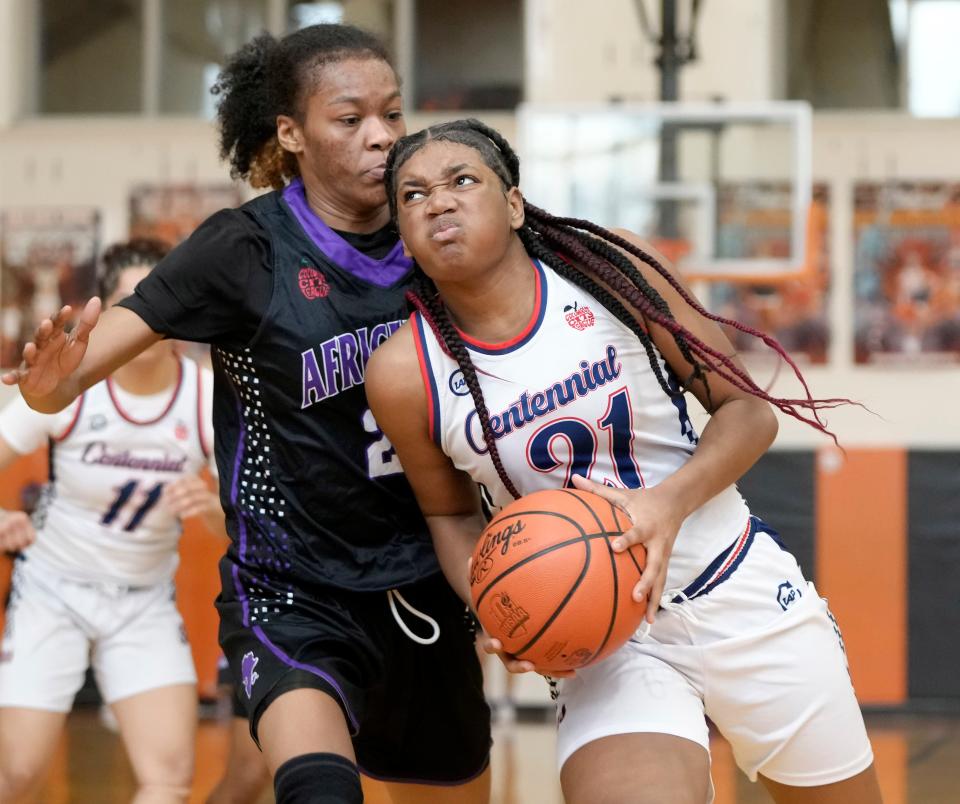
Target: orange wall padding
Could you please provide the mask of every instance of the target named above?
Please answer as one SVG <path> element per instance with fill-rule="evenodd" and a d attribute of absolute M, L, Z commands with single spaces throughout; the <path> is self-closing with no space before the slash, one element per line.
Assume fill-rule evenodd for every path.
<path fill-rule="evenodd" d="M 180 566 L 176 576 L 177 602 L 182 615 L 198 673 L 198 691 L 202 698 L 213 698 L 216 694 L 216 668 L 219 651 L 217 640 L 218 616 L 214 606 L 214 600 L 219 590 L 217 564 L 226 547 L 226 541 L 223 537 L 212 534 L 197 520 L 186 523 L 180 545 Z M 21 508 L 21 490 L 31 482 L 43 483 L 47 477 L 47 455 L 44 449 L 30 455 L 22 457 L 0 474 L 0 507 L 10 510 Z M 12 561 L 5 556 L 0 556 L 0 604 L 6 600 Z M 3 626 L 4 606 L 0 606 L 0 630 Z"/>
<path fill-rule="evenodd" d="M 861 449 L 843 454 L 831 448 L 818 453 L 816 480 L 816 574 L 818 591 L 827 599 L 844 637 L 853 682 L 861 704 L 894 705 L 905 702 L 907 694 L 907 461 L 904 449 Z"/>

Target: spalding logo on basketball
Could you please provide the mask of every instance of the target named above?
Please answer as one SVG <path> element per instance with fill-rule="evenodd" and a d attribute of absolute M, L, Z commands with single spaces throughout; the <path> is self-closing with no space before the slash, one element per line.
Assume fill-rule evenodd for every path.
<path fill-rule="evenodd" d="M 470 580 L 473 605 L 486 632 L 500 640 L 507 652 L 532 663 L 541 671 L 576 669 L 600 660 L 618 649 L 640 627 L 646 606 L 633 600 L 632 593 L 646 561 L 642 545 L 618 554 L 610 548 L 610 541 L 630 526 L 626 515 L 600 496 L 575 489 L 553 489 L 531 493 L 505 507 L 487 525 L 474 550 Z"/>

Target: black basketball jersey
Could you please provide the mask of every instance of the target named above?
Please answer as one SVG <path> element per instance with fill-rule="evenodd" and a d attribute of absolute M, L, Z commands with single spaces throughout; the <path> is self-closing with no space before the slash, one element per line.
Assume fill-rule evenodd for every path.
<path fill-rule="evenodd" d="M 210 337 L 215 374 L 214 421 L 221 494 L 232 542 L 228 555 L 236 564 L 237 593 L 272 604 L 289 582 L 300 588 L 321 584 L 356 590 L 376 590 L 402 585 L 439 570 L 427 528 L 393 450 L 378 428 L 368 407 L 363 384 L 366 364 L 371 352 L 401 325 L 407 316 L 404 294 L 413 273 L 398 244 L 380 261 L 362 253 L 330 229 L 307 206 L 299 180 L 284 190 L 261 196 L 231 214 L 246 217 L 245 227 L 270 246 L 262 251 L 272 283 L 248 280 L 249 271 L 237 271 L 236 281 L 250 289 L 271 287 L 268 299 L 250 299 L 263 315 L 251 339 L 234 337 L 228 330 Z M 181 285 L 163 261 L 124 304 L 140 314 L 147 323 L 173 337 L 197 339 L 197 327 L 172 325 L 175 315 L 157 313 L 157 298 L 164 293 L 179 294 L 178 309 L 190 308 Z M 237 309 L 237 331 L 244 331 L 246 311 Z M 203 251 L 195 251 L 193 271 L 207 268 L 196 260 Z"/>

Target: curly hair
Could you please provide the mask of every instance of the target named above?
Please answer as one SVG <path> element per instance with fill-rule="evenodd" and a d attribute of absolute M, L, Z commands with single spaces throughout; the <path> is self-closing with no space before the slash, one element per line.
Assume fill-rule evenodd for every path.
<path fill-rule="evenodd" d="M 378 59 L 393 67 L 387 48 L 373 35 L 354 26 L 335 24 L 320 24 L 301 29 L 278 40 L 266 33 L 258 36 L 230 57 L 210 91 L 219 98 L 217 106 L 221 158 L 230 163 L 231 177 L 248 181 L 254 187 L 282 188 L 285 182 L 299 174 L 295 157 L 281 147 L 276 134 L 276 117 L 284 114 L 302 121 L 305 101 L 316 87 L 319 76 L 318 68 L 350 58 Z"/>
<path fill-rule="evenodd" d="M 554 216 L 524 200 L 525 222 L 517 232 L 527 252 L 571 282 L 587 291 L 637 336 L 643 346 L 655 377 L 665 393 L 676 399 L 698 379 L 704 386 L 708 407 L 712 408 L 708 375 L 717 375 L 740 390 L 767 401 L 784 413 L 830 435 L 819 416 L 820 410 L 852 402 L 846 399 L 814 399 L 794 361 L 774 338 L 733 320 L 714 315 L 705 309 L 655 257 L 613 232 L 589 221 Z M 763 389 L 729 356 L 702 341 L 677 321 L 668 303 L 629 259 L 628 254 L 648 265 L 668 282 L 686 304 L 704 318 L 730 326 L 762 341 L 790 365 L 805 391 L 803 399 L 776 398 Z M 388 157 L 385 180 L 392 216 L 397 215 L 396 178 L 400 167 L 429 141 L 455 142 L 476 149 L 485 165 L 497 175 L 505 190 L 520 185 L 520 162 L 515 152 L 500 133 L 473 118 L 433 126 L 397 140 Z M 517 498 L 516 489 L 503 469 L 475 368 L 457 329 L 452 325 L 434 283 L 417 264 L 415 286 L 406 296 L 431 328 L 445 352 L 459 364 L 475 405 L 489 454 L 506 489 Z M 663 368 L 658 350 L 636 314 L 668 331 L 691 369 L 690 375 L 679 383 L 669 370 Z"/>
<path fill-rule="evenodd" d="M 127 268 L 152 268 L 170 252 L 170 246 L 162 241 L 147 237 L 136 237 L 121 243 L 115 243 L 104 251 L 97 270 L 97 292 L 102 300 L 112 296 L 120 280 L 120 272 Z"/>

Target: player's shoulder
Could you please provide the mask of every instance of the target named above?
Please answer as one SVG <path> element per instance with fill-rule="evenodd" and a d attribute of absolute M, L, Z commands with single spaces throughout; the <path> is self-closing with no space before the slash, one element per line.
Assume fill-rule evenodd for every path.
<path fill-rule="evenodd" d="M 676 275 L 675 268 L 668 258 L 661 253 L 650 241 L 629 229 L 617 227 L 609 229 L 611 233 L 626 241 L 632 246 L 648 255 L 658 262 L 668 273 Z M 643 270 L 654 269 L 634 255 L 630 255 L 633 261 Z"/>
<path fill-rule="evenodd" d="M 417 365 L 417 354 L 413 328 L 409 318 L 372 353 L 368 365 L 368 373 L 372 370 L 375 374 L 382 373 L 394 374 Z"/>
<path fill-rule="evenodd" d="M 400 327 L 373 352 L 367 364 L 365 380 L 369 396 L 372 388 L 373 393 L 380 395 L 385 394 L 392 396 L 398 393 L 406 393 L 420 385 L 420 373 L 417 352 L 412 324 L 409 320 Z"/>

